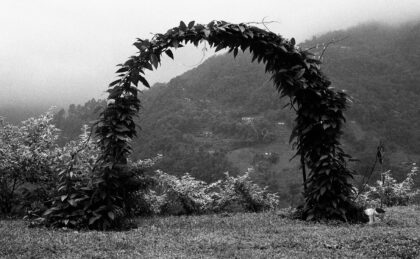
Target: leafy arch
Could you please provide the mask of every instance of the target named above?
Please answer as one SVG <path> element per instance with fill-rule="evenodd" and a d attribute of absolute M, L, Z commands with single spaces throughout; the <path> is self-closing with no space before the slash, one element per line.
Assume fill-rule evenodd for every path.
<path fill-rule="evenodd" d="M 304 214 L 307 219 L 324 217 L 331 218 L 346 218 L 352 207 L 351 197 L 352 187 L 348 180 L 353 175 L 346 167 L 347 155 L 340 146 L 340 138 L 345 120 L 343 113 L 347 104 L 346 93 L 333 90 L 330 82 L 320 69 L 320 61 L 311 53 L 296 47 L 294 38 L 287 40 L 276 34 L 244 23 L 233 24 L 222 21 L 214 21 L 205 25 L 190 22 L 187 26 L 184 22 L 162 34 L 157 34 L 150 40 L 137 39 L 134 44 L 139 50 L 137 54 L 130 57 L 116 72 L 119 78 L 109 85 L 107 106 L 100 116 L 96 131 L 102 151 L 100 160 L 105 166 L 101 176 L 103 180 L 102 188 L 106 189 L 105 193 L 110 193 L 113 179 L 119 178 L 120 172 L 124 170 L 131 150 L 130 141 L 136 134 L 134 118 L 141 107 L 138 86 L 139 82 L 145 86 L 150 87 L 144 75 L 145 70 L 157 69 L 164 53 L 173 59 L 172 48 L 179 48 L 190 42 L 196 46 L 203 40 L 218 49 L 228 49 L 235 57 L 240 50 L 244 51 L 248 49 L 256 60 L 265 64 L 266 73 L 271 73 L 274 85 L 282 97 L 286 96 L 290 98 L 290 104 L 296 111 L 297 116 L 291 138 L 304 165 L 309 169 L 308 178 L 305 182 L 305 201 Z"/>

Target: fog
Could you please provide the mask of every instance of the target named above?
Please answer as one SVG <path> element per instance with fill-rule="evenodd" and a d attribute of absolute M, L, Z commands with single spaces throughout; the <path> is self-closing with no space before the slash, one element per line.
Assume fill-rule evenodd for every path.
<path fill-rule="evenodd" d="M 71 103 L 82 103 L 91 98 L 106 98 L 104 93 L 109 82 L 114 80 L 115 65 L 123 62 L 137 50 L 132 44 L 136 38 L 151 38 L 151 33 L 162 33 L 179 24 L 180 20 L 189 21 L 194 20 L 199 23 L 207 23 L 213 20 L 223 20 L 235 23 L 266 20 L 277 22 L 267 24 L 270 30 L 287 38 L 294 37 L 299 42 L 318 34 L 332 30 L 342 29 L 365 22 L 374 21 L 396 24 L 420 17 L 420 0 L 340 0 L 313 1 L 308 0 L 294 1 L 272 0 L 248 1 L 224 1 L 218 0 L 208 1 L 188 0 L 168 1 L 116 1 L 94 0 L 87 1 L 41 0 L 2 0 L 0 11 L 0 106 L 42 104 L 48 106 L 53 105 L 64 107 Z M 164 59 L 162 67 L 147 76 L 150 83 L 165 82 L 199 64 L 203 54 L 201 48 L 188 47 L 175 51 L 175 61 Z M 206 51 L 205 58 L 214 54 L 210 51 Z"/>

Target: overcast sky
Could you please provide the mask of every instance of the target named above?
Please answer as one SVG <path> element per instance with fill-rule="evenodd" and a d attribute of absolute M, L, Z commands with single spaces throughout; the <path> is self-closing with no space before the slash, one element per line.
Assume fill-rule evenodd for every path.
<path fill-rule="evenodd" d="M 223 20 L 235 23 L 266 20 L 279 21 L 268 25 L 270 30 L 287 38 L 294 37 L 300 42 L 314 35 L 331 30 L 342 29 L 368 21 L 381 21 L 389 23 L 401 22 L 420 17 L 420 0 L 301 0 L 297 1 L 271 0 L 214 0 L 210 1 L 192 0 L 163 1 L 127 0 L 0 0 L 0 106 L 11 103 L 45 102 L 52 105 L 65 106 L 70 103 L 81 103 L 92 98 L 106 98 L 104 93 L 109 82 L 114 80 L 115 65 L 123 62 L 138 50 L 132 44 L 136 38 L 150 38 L 152 33 L 162 33 L 179 24 L 180 20 L 189 21 L 194 20 L 199 23 L 207 23 L 213 20 Z M 175 51 L 175 61 L 164 60 L 162 68 L 148 75 L 149 82 L 166 82 L 171 78 L 193 67 L 201 60 L 201 50 L 190 46 L 184 50 Z"/>

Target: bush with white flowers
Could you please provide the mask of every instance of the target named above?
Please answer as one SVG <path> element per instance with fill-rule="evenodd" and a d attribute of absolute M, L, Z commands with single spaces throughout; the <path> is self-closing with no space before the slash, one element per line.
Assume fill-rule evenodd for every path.
<path fill-rule="evenodd" d="M 383 180 L 378 180 L 373 186 L 367 185 L 365 186 L 366 191 L 362 193 L 357 197 L 357 201 L 363 205 L 368 206 L 374 207 L 378 207 L 382 204 L 388 206 L 405 206 L 413 203 L 420 198 L 420 190 L 414 188 L 414 178 L 418 171 L 418 167 L 414 162 L 410 171 L 407 176 L 403 181 L 399 182 L 392 177 L 390 169 L 382 174 Z"/>
<path fill-rule="evenodd" d="M 23 207 L 30 205 L 48 197 L 54 188 L 54 183 L 56 176 L 54 167 L 57 161 L 60 151 L 60 149 L 56 143 L 58 138 L 59 130 L 51 122 L 53 118 L 53 112 L 51 111 L 41 115 L 37 118 L 31 118 L 23 121 L 21 126 L 16 126 L 3 121 L 0 126 L 0 213 L 22 213 Z"/>
<path fill-rule="evenodd" d="M 279 203 L 279 198 L 277 194 L 268 192 L 267 188 L 263 188 L 252 182 L 249 176 L 249 172 L 236 177 L 231 176 L 226 172 L 225 178 L 214 183 L 208 184 L 195 178 L 188 174 L 178 177 L 163 172 L 158 170 L 156 173 L 157 188 L 151 190 L 143 196 L 149 205 L 156 214 L 169 214 L 173 215 L 186 214 L 196 214 L 218 212 L 228 212 L 234 210 L 257 212 L 276 208 Z"/>

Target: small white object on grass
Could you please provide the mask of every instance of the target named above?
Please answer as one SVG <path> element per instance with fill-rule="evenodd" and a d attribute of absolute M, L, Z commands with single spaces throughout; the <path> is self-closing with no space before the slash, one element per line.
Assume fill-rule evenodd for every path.
<path fill-rule="evenodd" d="M 385 215 L 385 211 L 383 209 L 379 208 L 367 208 L 369 209 L 365 209 L 364 212 L 369 218 L 369 224 L 373 224 L 375 220 L 375 217 L 377 217 L 383 220 Z"/>

